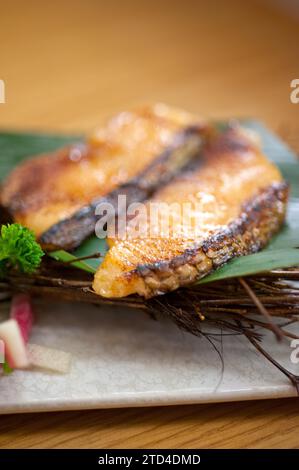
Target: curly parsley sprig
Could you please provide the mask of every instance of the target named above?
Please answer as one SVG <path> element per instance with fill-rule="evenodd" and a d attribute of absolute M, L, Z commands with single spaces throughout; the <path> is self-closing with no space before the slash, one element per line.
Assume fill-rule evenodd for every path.
<path fill-rule="evenodd" d="M 8 269 L 15 268 L 24 273 L 33 273 L 39 266 L 41 262 L 41 259 L 44 254 L 39 244 L 36 242 L 34 234 L 28 229 L 16 223 L 12 224 L 2 225 L 0 236 L 0 275 L 4 276 Z"/>

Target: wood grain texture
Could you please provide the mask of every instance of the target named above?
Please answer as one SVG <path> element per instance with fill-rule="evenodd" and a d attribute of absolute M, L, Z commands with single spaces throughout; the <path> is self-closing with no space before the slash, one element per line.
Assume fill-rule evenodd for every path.
<path fill-rule="evenodd" d="M 298 430 L 299 420 L 297 399 L 278 400 L 190 406 L 146 408 L 68 412 L 7 416 L 2 416 L 0 422 L 0 448 L 161 448 L 277 448 L 299 448 Z"/>
<path fill-rule="evenodd" d="M 135 104 L 160 100 L 206 116 L 219 118 L 249 116 L 261 119 L 285 138 L 298 150 L 299 106 L 290 102 L 290 81 L 299 76 L 299 26 L 294 20 L 259 2 L 170 0 L 159 2 L 135 0 L 105 2 L 98 0 L 55 0 L 47 2 L 13 0 L 9 2 L 0 0 L 0 77 L 6 83 L 6 104 L 0 106 L 0 124 L 1 128 L 56 130 L 64 132 L 88 131 L 102 122 L 106 116 Z M 107 410 L 28 415 L 5 416 L 0 418 L 0 447 L 82 447 L 150 447 L 195 448 L 199 447 L 246 448 L 272 447 L 299 448 L 298 428 L 299 424 L 298 399 L 174 407 L 166 408 Z"/>

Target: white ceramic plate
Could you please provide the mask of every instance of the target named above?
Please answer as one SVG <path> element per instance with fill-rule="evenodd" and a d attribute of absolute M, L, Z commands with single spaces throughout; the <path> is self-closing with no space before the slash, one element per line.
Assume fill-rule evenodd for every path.
<path fill-rule="evenodd" d="M 35 343 L 65 350 L 73 354 L 72 369 L 68 375 L 56 375 L 39 372 L 28 372 L 15 371 L 11 376 L 0 377 L 0 413 L 134 406 L 169 405 L 183 403 L 198 403 L 296 396 L 296 392 L 286 377 L 256 352 L 246 339 L 239 336 L 223 336 L 222 351 L 224 366 L 223 372 L 220 358 L 206 338 L 197 338 L 180 331 L 169 320 L 154 321 L 142 312 L 71 304 L 39 304 L 37 317 L 31 341 Z M 265 153 L 277 163 L 293 162 L 295 157 L 289 149 L 260 123 L 248 120 L 246 125 L 258 131 L 262 137 Z M 293 365 L 290 360 L 292 350 L 288 341 L 279 346 L 269 334 L 262 344 L 276 359 L 299 375 L 299 364 Z M 36 153 L 49 144 L 51 137 L 30 135 L 15 139 L 12 134 L 11 155 L 22 155 L 28 143 L 32 153 L 32 144 Z M 6 171 L 8 136 L 4 134 L 2 145 L 1 175 Z"/>
<path fill-rule="evenodd" d="M 74 304 L 41 304 L 37 306 L 36 321 L 31 341 L 38 344 L 62 349 L 71 352 L 73 356 L 71 371 L 66 375 L 58 375 L 35 371 L 16 371 L 0 379 L 0 413 L 7 413 L 135 406 L 170 405 L 184 403 L 198 403 L 296 396 L 295 390 L 281 373 L 258 354 L 245 339 L 238 336 L 224 336 L 222 347 L 224 368 L 222 372 L 221 362 L 216 352 L 206 339 L 194 337 L 181 331 L 167 319 L 155 321 L 142 312 L 112 308 L 99 308 L 94 306 Z M 275 356 L 278 360 L 299 373 L 299 365 L 292 365 L 290 359 L 291 349 L 288 341 L 279 346 L 270 335 L 263 343 Z"/>

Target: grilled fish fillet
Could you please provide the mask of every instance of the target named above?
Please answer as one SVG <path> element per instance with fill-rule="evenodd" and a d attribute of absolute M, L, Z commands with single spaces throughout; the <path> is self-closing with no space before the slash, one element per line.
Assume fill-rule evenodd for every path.
<path fill-rule="evenodd" d="M 97 130 L 85 143 L 69 146 L 49 155 L 43 155 L 26 161 L 13 171 L 3 186 L 0 196 L 0 203 L 11 215 L 14 220 L 33 230 L 41 243 L 48 250 L 60 248 L 71 249 L 77 246 L 87 237 L 93 233 L 96 221 L 95 208 L 98 203 L 106 200 L 114 204 L 119 193 L 127 195 L 127 202 L 143 200 L 152 194 L 157 187 L 166 182 L 198 152 L 205 127 L 200 119 L 186 112 L 159 104 L 121 113 L 111 119 L 104 128 Z"/>
<path fill-rule="evenodd" d="M 147 298 L 170 291 L 189 284 L 202 277 L 232 258 L 260 250 L 279 229 L 284 220 L 288 194 L 288 188 L 276 166 L 267 160 L 255 142 L 240 128 L 233 128 L 223 133 L 207 144 L 201 156 L 191 170 L 182 173 L 160 190 L 155 195 L 146 205 L 147 228 L 145 236 L 133 237 L 129 229 L 123 239 L 110 240 L 111 247 L 95 275 L 93 288 L 96 293 L 105 297 L 122 297 L 136 293 Z M 157 228 L 157 219 L 148 217 L 150 206 L 154 201 L 159 206 L 176 203 L 171 213 L 169 229 L 166 237 L 163 223 Z M 181 215 L 187 203 L 187 212 L 197 216 L 186 220 Z M 166 216 L 163 208 L 160 222 Z"/>

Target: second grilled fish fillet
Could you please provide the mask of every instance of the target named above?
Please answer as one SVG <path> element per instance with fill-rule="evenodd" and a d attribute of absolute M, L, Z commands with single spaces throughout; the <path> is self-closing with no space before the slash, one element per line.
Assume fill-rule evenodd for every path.
<path fill-rule="evenodd" d="M 110 241 L 111 247 L 95 276 L 93 287 L 95 292 L 104 297 L 121 297 L 136 293 L 142 296 L 149 297 L 167 292 L 191 283 L 207 274 L 233 257 L 255 252 L 262 248 L 279 229 L 284 220 L 288 193 L 288 188 L 276 166 L 267 160 L 258 147 L 244 132 L 240 127 L 228 130 L 208 144 L 194 168 L 177 177 L 157 193 L 152 200 L 147 202 L 146 207 L 154 201 L 159 205 L 177 203 L 172 212 L 169 235 L 161 231 L 162 224 L 155 228 L 156 220 L 147 218 L 148 226 L 153 232 L 143 237 Z M 192 206 L 187 207 L 187 212 L 195 211 L 196 221 L 181 219 L 182 207 L 187 203 Z M 164 208 L 161 219 L 166 218 Z"/>
<path fill-rule="evenodd" d="M 77 246 L 87 237 L 93 233 L 96 221 L 95 212 L 96 205 L 104 200 L 115 204 L 119 193 L 126 195 L 128 203 L 145 199 L 158 187 L 167 181 L 198 152 L 201 144 L 201 137 L 205 128 L 200 119 L 188 113 L 160 104 L 121 113 L 110 120 L 105 127 L 95 132 L 86 143 L 64 148 L 51 155 L 44 155 L 28 160 L 13 171 L 3 186 L 0 197 L 0 203 L 11 215 L 14 220 L 33 230 L 41 243 L 48 250 L 60 248 L 71 249 Z"/>

